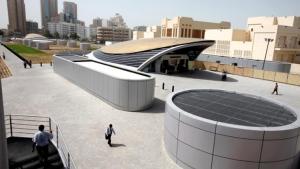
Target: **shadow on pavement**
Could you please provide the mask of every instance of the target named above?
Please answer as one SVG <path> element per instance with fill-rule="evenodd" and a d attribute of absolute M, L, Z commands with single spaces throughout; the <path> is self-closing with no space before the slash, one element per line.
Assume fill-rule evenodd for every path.
<path fill-rule="evenodd" d="M 198 71 L 194 71 L 190 72 L 178 73 L 171 74 L 171 76 L 183 77 L 188 78 L 201 79 L 205 80 L 222 81 L 221 78 L 222 74 L 220 73 L 208 71 L 202 70 Z M 237 82 L 239 81 L 235 79 L 230 77 L 230 74 L 227 74 L 227 80 L 223 82 Z"/>
<path fill-rule="evenodd" d="M 165 101 L 162 100 L 157 98 L 154 98 L 154 99 L 153 103 L 151 107 L 141 112 L 138 113 L 164 113 L 165 111 Z"/>
<path fill-rule="evenodd" d="M 124 144 L 113 144 L 112 142 L 111 147 L 126 147 L 126 145 Z"/>

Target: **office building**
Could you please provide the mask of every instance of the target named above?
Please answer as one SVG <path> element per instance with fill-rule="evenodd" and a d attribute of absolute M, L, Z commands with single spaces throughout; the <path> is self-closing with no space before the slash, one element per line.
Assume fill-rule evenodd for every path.
<path fill-rule="evenodd" d="M 69 36 L 72 33 L 76 33 L 76 25 L 72 23 L 62 22 L 49 22 L 48 25 L 48 29 L 50 33 L 50 34 L 54 35 L 55 31 L 56 32 L 58 33 L 60 37 L 64 38 Z"/>
<path fill-rule="evenodd" d="M 50 34 L 54 35 L 57 32 L 61 38 L 66 38 L 70 36 L 70 34 L 75 33 L 82 39 L 87 37 L 85 32 L 86 28 L 85 27 L 84 22 L 73 23 L 63 22 L 49 22 L 48 25 L 48 29 L 50 33 Z"/>
<path fill-rule="evenodd" d="M 150 27 L 146 27 L 146 31 L 133 31 L 133 40 L 136 40 L 144 38 L 160 38 L 161 36 L 161 27 L 159 26 L 148 26 Z"/>
<path fill-rule="evenodd" d="M 110 20 L 112 24 L 112 26 L 122 28 L 127 28 L 127 26 L 122 16 L 118 13 L 116 13 L 115 16 L 111 17 Z"/>
<path fill-rule="evenodd" d="M 64 22 L 65 20 L 65 16 L 63 12 L 60 12 L 60 14 L 59 12 L 57 16 L 51 18 L 51 22 Z"/>
<path fill-rule="evenodd" d="M 135 26 L 135 28 L 134 26 L 132 30 L 135 31 L 146 32 L 147 28 L 147 26 Z"/>
<path fill-rule="evenodd" d="M 219 23 L 206 22 L 202 21 L 195 21 L 191 18 L 187 17 L 179 17 L 179 16 L 172 19 L 164 18 L 161 23 L 161 29 L 162 29 L 161 33 L 161 37 L 165 37 L 180 38 L 184 37 L 185 38 L 202 38 L 202 40 L 205 36 L 205 31 L 208 29 L 229 29 L 231 25 L 230 22 L 227 22 L 223 21 Z"/>
<path fill-rule="evenodd" d="M 99 18 L 95 18 L 94 17 L 93 22 L 94 23 L 90 24 L 89 31 L 89 38 L 92 40 L 96 40 L 97 32 L 97 27 L 102 27 L 105 21 L 103 20 L 105 19 L 102 19 L 98 17 Z"/>
<path fill-rule="evenodd" d="M 292 63 L 296 63 L 300 64 L 300 17 L 294 16 L 286 16 L 282 17 L 256 17 L 248 18 L 247 25 L 247 29 L 243 30 L 233 29 L 222 29 L 206 30 L 205 39 L 216 40 L 216 44 L 204 51 L 205 52 L 202 53 L 212 55 L 234 57 L 248 59 L 274 61 L 287 62 Z"/>
<path fill-rule="evenodd" d="M 102 19 L 98 17 L 99 18 L 94 18 L 92 24 L 91 23 L 90 27 L 101 27 L 102 25 L 102 23 L 103 19 Z"/>
<path fill-rule="evenodd" d="M 65 1 L 63 4 L 63 10 L 65 17 L 65 22 L 68 22 L 75 23 L 77 19 L 77 4 L 72 2 Z"/>
<path fill-rule="evenodd" d="M 47 28 L 47 23 L 51 21 L 51 18 L 56 17 L 57 17 L 58 13 L 58 7 L 57 0 L 40 0 L 41 8 L 41 19 L 42 27 L 43 29 Z"/>
<path fill-rule="evenodd" d="M 26 21 L 26 33 L 37 33 L 38 31 L 38 23 L 33 21 Z"/>
<path fill-rule="evenodd" d="M 118 27 L 97 27 L 97 41 L 103 42 L 108 41 L 115 41 L 119 42 L 122 41 L 126 41 L 130 39 L 131 33 L 130 29 L 126 28 Z"/>
<path fill-rule="evenodd" d="M 8 29 L 10 33 L 19 34 L 24 35 L 26 32 L 26 16 L 24 0 L 7 0 L 8 16 L 9 22 Z"/>

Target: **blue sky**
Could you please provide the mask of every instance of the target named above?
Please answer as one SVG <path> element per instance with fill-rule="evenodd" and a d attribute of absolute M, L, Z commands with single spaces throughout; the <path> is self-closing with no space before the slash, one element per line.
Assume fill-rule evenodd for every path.
<path fill-rule="evenodd" d="M 94 17 L 108 18 L 114 15 L 114 13 L 120 13 L 124 18 L 128 26 L 131 27 L 139 25 L 159 25 L 162 18 L 165 17 L 172 18 L 176 16 L 186 16 L 191 17 L 197 20 L 217 22 L 224 21 L 230 21 L 233 28 L 246 28 L 246 21 L 248 17 L 259 16 L 288 16 L 293 15 L 300 16 L 300 0 L 114 0 L 110 1 L 106 0 L 68 0 L 77 3 L 78 7 L 78 15 L 79 19 L 85 21 L 86 25 L 89 25 Z M 40 0 L 25 0 L 27 20 L 31 20 L 38 21 L 40 26 L 41 19 L 40 18 Z M 6 28 L 8 23 L 7 10 L 7 0 L 0 0 L 0 28 Z M 58 0 L 58 7 L 59 11 L 62 11 L 63 0 Z"/>

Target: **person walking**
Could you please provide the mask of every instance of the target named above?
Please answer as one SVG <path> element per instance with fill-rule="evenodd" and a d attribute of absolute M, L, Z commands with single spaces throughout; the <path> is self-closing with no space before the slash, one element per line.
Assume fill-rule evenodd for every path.
<path fill-rule="evenodd" d="M 272 93 L 272 94 L 276 93 L 277 96 L 278 94 L 278 83 L 276 81 L 274 89 Z"/>
<path fill-rule="evenodd" d="M 33 139 L 32 139 L 35 144 L 38 154 L 40 161 L 40 162 L 43 166 L 45 168 L 47 167 L 48 153 L 49 150 L 48 149 L 49 142 L 52 138 L 53 139 L 52 131 L 50 129 L 50 133 L 44 131 L 44 125 L 39 125 L 38 129 L 39 131 L 35 133 Z"/>
<path fill-rule="evenodd" d="M 109 124 L 109 128 L 108 126 L 106 133 L 106 138 L 108 141 L 108 145 L 111 147 L 112 146 L 111 141 L 112 132 L 115 136 L 115 132 L 112 124 Z"/>
<path fill-rule="evenodd" d="M 6 59 L 5 54 L 3 51 L 3 59 L 5 60 Z"/>

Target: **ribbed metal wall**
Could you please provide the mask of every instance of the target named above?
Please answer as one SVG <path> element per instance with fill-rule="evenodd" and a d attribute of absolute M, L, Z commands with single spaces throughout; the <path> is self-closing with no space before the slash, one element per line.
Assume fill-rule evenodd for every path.
<path fill-rule="evenodd" d="M 151 76 L 147 77 L 145 74 L 145 80 L 126 80 L 126 76 L 124 79 L 119 79 L 115 77 L 87 68 L 76 63 L 58 56 L 54 56 L 54 72 L 62 76 L 91 93 L 95 95 L 104 101 L 116 108 L 127 111 L 140 111 L 145 109 L 151 106 L 154 98 L 155 79 Z"/>

